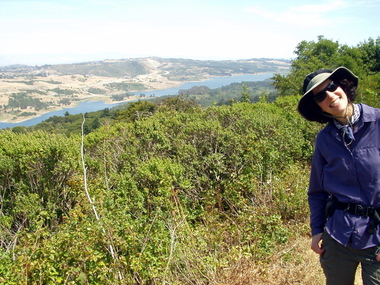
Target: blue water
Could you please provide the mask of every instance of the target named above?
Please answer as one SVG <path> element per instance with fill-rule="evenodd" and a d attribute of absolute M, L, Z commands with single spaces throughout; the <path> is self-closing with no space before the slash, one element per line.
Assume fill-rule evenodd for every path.
<path fill-rule="evenodd" d="M 17 123 L 0 123 L 0 130 L 8 127 L 11 128 L 18 126 L 23 126 L 27 127 L 35 125 L 41 122 L 46 120 L 51 117 L 56 116 L 64 116 L 67 111 L 72 115 L 102 110 L 106 108 L 111 108 L 121 103 L 107 104 L 103 101 L 85 101 L 84 102 L 80 102 L 77 106 L 64 109 L 47 113 L 35 118 L 21 122 Z"/>
<path fill-rule="evenodd" d="M 168 95 L 176 95 L 181 90 L 185 89 L 189 89 L 195 86 L 206 86 L 212 89 L 217 88 L 231 84 L 236 82 L 238 83 L 250 81 L 262 81 L 267 79 L 273 76 L 273 73 L 265 73 L 256 75 L 251 74 L 239 75 L 227 77 L 213 77 L 209 80 L 198 82 L 188 82 L 183 84 L 178 87 L 162 90 L 158 90 L 143 92 L 134 92 L 135 95 L 143 94 L 149 97 L 149 96 L 153 95 L 158 97 Z"/>
<path fill-rule="evenodd" d="M 159 90 L 143 92 L 135 92 L 134 94 L 138 95 L 143 94 L 148 97 L 153 96 L 160 97 L 158 96 L 175 95 L 182 89 L 189 89 L 195 86 L 206 86 L 212 89 L 228 85 L 232 83 L 238 82 L 238 83 L 250 81 L 263 81 L 273 76 L 273 73 L 263 73 L 265 74 L 251 75 L 239 75 L 228 77 L 213 77 L 208 80 L 200 82 L 188 82 L 178 87 L 163 90 Z M 47 113 L 35 118 L 18 123 L 0 123 L 0 129 L 11 128 L 18 126 L 23 126 L 27 127 L 35 125 L 54 116 L 63 116 L 67 112 L 72 115 L 81 113 L 92 112 L 114 107 L 125 102 L 109 104 L 103 101 L 87 101 L 83 102 L 80 102 L 77 106 L 64 109 Z"/>

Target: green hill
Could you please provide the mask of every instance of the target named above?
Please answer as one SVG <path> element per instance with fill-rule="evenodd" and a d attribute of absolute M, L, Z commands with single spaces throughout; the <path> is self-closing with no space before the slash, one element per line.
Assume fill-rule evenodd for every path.
<path fill-rule="evenodd" d="M 145 66 L 137 60 L 126 60 L 128 61 L 112 62 L 103 61 L 99 62 L 92 62 L 75 64 L 55 65 L 48 68 L 56 71 L 60 74 L 67 74 L 92 75 L 110 77 L 121 77 L 128 76 L 135 77 L 135 76 L 148 73 L 147 67 Z"/>
<path fill-rule="evenodd" d="M 309 284 L 311 277 L 310 256 L 299 250 L 297 240 L 309 239 L 307 194 L 310 165 L 316 135 L 323 125 L 306 121 L 295 110 L 301 94 L 300 85 L 305 75 L 321 67 L 347 66 L 360 76 L 357 101 L 379 107 L 380 81 L 379 56 L 380 40 L 369 40 L 353 48 L 319 37 L 317 42 L 302 42 L 297 47 L 296 56 L 289 74 L 275 74 L 273 81 L 278 96 L 272 99 L 266 93 L 253 103 L 248 84 L 241 85 L 240 96 L 228 104 L 201 106 L 192 97 L 189 101 L 186 94 L 157 101 L 137 101 L 117 110 L 104 110 L 97 113 L 62 117 L 67 121 L 50 128 L 29 130 L 17 129 L 0 131 L 0 284 L 227 284 L 247 283 L 268 284 Z M 194 97 L 215 92 L 202 88 L 190 91 Z M 65 134 L 69 124 L 81 132 Z"/>
<path fill-rule="evenodd" d="M 307 164 L 312 152 L 312 141 L 317 129 L 289 111 L 296 103 L 297 97 L 279 98 L 273 103 L 238 103 L 230 105 L 202 108 L 189 101 L 176 97 L 167 99 L 156 105 L 143 100 L 118 113 L 117 123 L 106 124 L 84 137 L 81 159 L 81 136 L 57 134 L 54 130 L 17 133 L 7 130 L 0 132 L 2 147 L 0 151 L 1 213 L 0 283 L 12 281 L 17 284 L 22 281 L 62 283 L 66 280 L 73 283 L 106 284 L 117 284 L 121 273 L 126 284 L 133 284 L 137 275 L 143 284 L 151 284 L 164 279 L 170 284 L 185 284 L 190 271 L 196 283 L 207 283 L 212 277 L 210 270 L 233 266 L 242 256 L 263 262 L 280 245 L 284 245 L 294 233 L 305 234 L 301 227 L 291 227 L 307 221 L 305 186 L 307 179 Z M 85 194 L 87 189 L 91 199 Z"/>

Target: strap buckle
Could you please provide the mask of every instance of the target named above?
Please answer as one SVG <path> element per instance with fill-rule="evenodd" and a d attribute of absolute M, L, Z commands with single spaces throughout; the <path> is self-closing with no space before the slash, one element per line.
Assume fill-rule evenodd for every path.
<path fill-rule="evenodd" d="M 373 216 L 375 209 L 372 207 L 365 207 L 361 205 L 356 204 L 354 210 L 354 214 L 357 215 L 369 217 Z"/>

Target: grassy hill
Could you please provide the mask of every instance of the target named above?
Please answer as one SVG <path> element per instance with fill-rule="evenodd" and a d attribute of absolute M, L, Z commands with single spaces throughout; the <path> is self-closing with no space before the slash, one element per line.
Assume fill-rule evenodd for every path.
<path fill-rule="evenodd" d="M 213 76 L 229 76 L 233 74 L 254 74 L 264 72 L 286 72 L 289 68 L 289 62 L 285 60 L 259 59 L 220 61 L 181 59 L 149 58 L 138 58 L 134 59 L 105 60 L 103 61 L 58 65 L 30 66 L 17 65 L 0 68 L 0 121 L 16 122 L 33 118 L 45 113 L 72 106 L 83 100 L 100 100 L 109 102 L 118 101 L 128 101 L 138 99 L 132 92 L 141 92 L 176 87 L 188 81 L 201 81 Z"/>
<path fill-rule="evenodd" d="M 189 102 L 189 104 L 198 105 L 204 107 L 209 107 L 215 105 L 221 106 L 224 105 L 230 105 L 243 100 L 243 94 L 245 91 L 250 102 L 258 102 L 259 100 L 274 101 L 278 95 L 273 86 L 271 80 L 265 80 L 265 81 L 234 83 L 219 88 L 211 89 L 205 86 L 196 86 L 189 89 L 180 90 L 177 95 L 160 97 L 151 99 L 146 98 L 141 101 L 121 104 L 111 109 L 106 109 L 93 112 L 86 112 L 86 133 L 90 133 L 105 124 L 109 124 L 115 121 L 121 112 L 131 112 L 128 110 L 134 110 L 135 106 L 143 106 L 137 111 L 144 111 L 151 106 L 165 104 L 170 101 L 180 101 Z M 30 127 L 14 127 L 12 130 L 16 132 L 27 132 L 37 130 L 41 130 L 58 133 L 63 133 L 69 135 L 81 133 L 81 126 L 83 118 L 83 114 L 71 115 L 68 111 L 64 117 L 54 116 L 42 122 Z"/>
<path fill-rule="evenodd" d="M 277 97 L 275 102 L 241 103 L 203 108 L 179 97 L 168 98 L 156 105 L 147 101 L 142 101 L 118 112 L 113 120 L 85 136 L 59 134 L 55 130 L 20 133 L 9 130 L 1 130 L 0 171 L 1 199 L 0 216 L 0 283 L 9 284 L 93 284 L 232 284 L 235 279 L 245 285 L 249 277 L 268 282 L 267 274 L 273 272 L 271 260 L 275 256 L 287 268 L 302 261 L 301 251 L 289 251 L 285 245 L 307 235 L 307 202 L 305 189 L 308 179 L 308 168 L 317 127 L 296 116 L 294 107 L 298 97 Z M 304 278 L 308 272 L 300 271 L 297 278 Z M 92 122 L 86 116 L 83 129 Z M 248 270 L 245 276 L 236 273 Z M 86 189 L 92 200 L 87 199 Z M 94 214 L 96 208 L 99 219 Z"/>
<path fill-rule="evenodd" d="M 188 80 L 192 77 L 219 76 L 230 76 L 233 74 L 252 74 L 266 72 L 277 72 L 289 69 L 289 60 L 267 59 L 228 60 L 219 61 L 215 60 L 198 60 L 170 58 L 137 58 L 134 59 L 107 60 L 103 61 L 74 64 L 56 65 L 46 66 L 47 70 L 55 71 L 59 74 L 74 74 L 85 75 L 92 74 L 100 76 L 117 77 L 126 76 L 130 76 L 134 77 L 138 75 L 147 74 L 153 71 L 160 73 L 164 76 L 175 81 L 181 81 Z"/>
<path fill-rule="evenodd" d="M 114 62 L 110 61 L 90 62 L 86 63 L 72 64 L 56 65 L 48 67 L 47 70 L 53 70 L 62 75 L 66 74 L 89 75 L 93 75 L 107 77 L 122 77 L 126 76 L 135 77 L 139 75 L 150 73 L 147 67 L 138 60 L 127 60 L 125 61 L 116 61 Z"/>

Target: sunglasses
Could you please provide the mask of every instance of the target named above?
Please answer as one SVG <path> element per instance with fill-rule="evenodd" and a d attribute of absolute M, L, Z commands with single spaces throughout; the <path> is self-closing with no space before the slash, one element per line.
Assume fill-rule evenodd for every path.
<path fill-rule="evenodd" d="M 325 88 L 316 94 L 315 93 L 314 98 L 315 102 L 319 103 L 323 102 L 326 98 L 327 96 L 326 91 L 333 92 L 339 87 L 339 84 L 334 82 L 335 81 L 331 81 Z"/>

